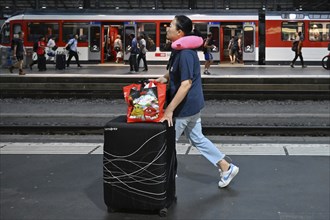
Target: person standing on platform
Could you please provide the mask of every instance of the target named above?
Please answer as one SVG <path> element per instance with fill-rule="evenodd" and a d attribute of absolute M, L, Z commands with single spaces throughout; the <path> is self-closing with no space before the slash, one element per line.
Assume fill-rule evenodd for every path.
<path fill-rule="evenodd" d="M 122 47 L 122 43 L 121 36 L 119 35 L 117 35 L 116 40 L 114 42 L 114 49 L 116 52 L 116 61 L 114 62 L 119 63 L 119 61 L 123 56 Z"/>
<path fill-rule="evenodd" d="M 204 43 L 204 49 L 205 63 L 205 67 L 204 74 L 208 75 L 212 74 L 209 71 L 210 65 L 212 64 L 213 60 L 213 55 L 211 53 L 212 49 L 215 47 L 213 38 L 212 37 L 212 33 L 208 33 Z"/>
<path fill-rule="evenodd" d="M 295 42 L 297 42 L 297 45 L 295 51 L 295 56 L 291 63 L 290 64 L 291 68 L 294 68 L 295 61 L 296 61 L 298 57 L 300 58 L 302 66 L 302 68 L 306 68 L 306 65 L 305 67 L 303 58 L 302 54 L 302 50 L 303 42 L 302 32 L 298 32 L 297 36 L 296 37 Z"/>
<path fill-rule="evenodd" d="M 25 73 L 23 71 L 23 66 L 24 56 L 26 56 L 26 51 L 24 45 L 24 32 L 20 32 L 18 33 L 19 37 L 13 40 L 12 44 L 13 51 L 12 51 L 14 59 L 15 57 L 17 61 L 15 64 L 11 65 L 9 69 L 10 73 L 13 73 L 13 69 L 16 67 L 19 68 L 19 75 L 25 75 Z"/>
<path fill-rule="evenodd" d="M 173 127 L 173 116 L 175 120 L 176 142 L 183 133 L 183 131 L 193 146 L 197 148 L 202 154 L 207 159 L 215 166 L 219 169 L 220 175 L 220 180 L 218 184 L 220 188 L 226 187 L 237 174 L 239 172 L 239 168 L 233 164 L 226 161 L 225 156 L 212 142 L 203 135 L 201 121 L 201 111 L 205 105 L 200 71 L 201 72 L 200 64 L 196 50 L 188 49 L 179 50 L 173 50 L 168 65 L 169 72 L 155 80 L 159 83 L 169 83 L 170 97 L 170 101 L 161 120 L 162 122 L 167 121 L 168 125 Z M 174 42 L 187 35 L 190 35 L 192 31 L 192 21 L 187 17 L 183 15 L 177 15 L 171 23 L 166 36 L 170 40 Z"/>
<path fill-rule="evenodd" d="M 230 62 L 232 65 L 235 61 L 235 54 L 233 53 L 234 37 L 235 36 L 231 36 L 231 38 L 229 42 L 228 47 Z"/>
<path fill-rule="evenodd" d="M 238 38 L 238 42 L 237 40 L 238 44 L 237 58 L 237 62 L 239 63 L 243 62 L 243 50 L 242 39 L 242 35 L 239 35 Z"/>
<path fill-rule="evenodd" d="M 140 63 L 141 59 L 142 59 L 144 64 L 144 68 L 143 71 L 148 71 L 148 68 L 146 58 L 146 53 L 147 51 L 146 46 L 146 42 L 145 37 L 142 33 L 140 36 L 139 47 L 140 45 L 138 59 L 137 63 L 139 67 Z"/>
<path fill-rule="evenodd" d="M 238 43 L 238 37 L 234 37 L 233 44 L 231 50 L 233 60 L 232 58 L 232 64 L 233 64 L 237 61 L 238 55 L 239 46 Z"/>
<path fill-rule="evenodd" d="M 138 44 L 134 34 L 133 33 L 129 35 L 131 40 L 131 44 L 128 48 L 128 52 L 130 52 L 129 62 L 130 64 L 130 73 L 135 73 L 139 71 L 137 61 L 137 56 L 139 53 Z"/>
<path fill-rule="evenodd" d="M 47 56 L 48 54 L 48 58 L 49 60 L 55 57 L 55 51 L 56 51 L 58 47 L 57 47 L 53 36 L 49 36 L 49 39 L 47 45 L 48 49 Z"/>
<path fill-rule="evenodd" d="M 69 50 L 69 56 L 67 62 L 67 67 L 69 67 L 72 57 L 75 57 L 76 62 L 78 67 L 83 67 L 80 65 L 79 58 L 77 49 L 78 39 L 79 38 L 78 34 L 75 34 L 73 38 L 69 40 L 69 41 L 65 46 L 65 48 L 70 47 Z"/>
<path fill-rule="evenodd" d="M 48 70 L 46 68 L 46 64 L 45 49 L 46 47 L 45 38 L 46 37 L 42 36 L 39 38 L 38 45 L 37 53 L 38 57 L 38 70 L 40 71 L 44 71 Z"/>

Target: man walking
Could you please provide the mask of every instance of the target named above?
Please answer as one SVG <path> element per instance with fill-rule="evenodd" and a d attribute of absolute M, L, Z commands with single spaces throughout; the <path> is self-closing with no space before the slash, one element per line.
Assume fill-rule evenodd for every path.
<path fill-rule="evenodd" d="M 141 59 L 142 59 L 144 64 L 144 68 L 143 71 L 148 71 L 148 67 L 146 59 L 146 53 L 147 51 L 146 46 L 146 42 L 145 37 L 142 33 L 140 36 L 139 47 L 140 45 L 138 58 L 138 62 L 137 63 L 139 67 L 140 63 Z"/>
<path fill-rule="evenodd" d="M 212 74 L 209 71 L 209 69 L 213 61 L 213 55 L 211 53 L 212 49 L 215 47 L 213 38 L 212 37 L 212 33 L 208 33 L 206 40 L 205 38 L 204 47 L 205 65 L 205 67 L 204 74 L 208 75 Z"/>
<path fill-rule="evenodd" d="M 9 69 L 10 73 L 13 73 L 13 69 L 16 67 L 19 68 L 19 75 L 25 75 L 25 73 L 23 71 L 23 61 L 25 54 L 26 56 L 26 51 L 24 45 L 24 32 L 19 32 L 19 38 L 13 40 L 12 44 L 13 52 L 12 50 L 13 54 L 12 56 L 15 60 L 16 57 L 17 62 L 10 67 Z"/>
<path fill-rule="evenodd" d="M 67 67 L 69 67 L 72 57 L 75 57 L 77 64 L 78 67 L 83 67 L 80 65 L 79 58 L 77 48 L 78 41 L 77 41 L 79 37 L 78 34 L 75 34 L 73 38 L 69 40 L 69 41 L 65 46 L 66 49 L 69 45 L 69 56 L 67 62 Z"/>
<path fill-rule="evenodd" d="M 297 36 L 295 40 L 296 43 L 297 41 L 297 47 L 295 49 L 295 56 L 290 65 L 292 69 L 293 68 L 294 68 L 295 61 L 296 61 L 298 57 L 300 58 L 302 66 L 302 68 L 306 68 L 306 65 L 305 67 L 304 62 L 302 54 L 302 49 L 303 43 L 302 32 L 298 32 Z"/>

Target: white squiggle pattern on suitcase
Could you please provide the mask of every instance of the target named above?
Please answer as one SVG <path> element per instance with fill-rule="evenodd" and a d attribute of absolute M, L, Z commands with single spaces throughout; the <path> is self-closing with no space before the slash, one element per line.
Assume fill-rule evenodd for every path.
<path fill-rule="evenodd" d="M 167 179 L 166 166 L 166 162 L 158 161 L 166 156 L 167 143 L 165 142 L 158 151 L 154 151 L 146 149 L 142 150 L 145 147 L 150 147 L 149 142 L 166 132 L 165 130 L 156 134 L 147 140 L 133 152 L 126 155 L 117 155 L 104 151 L 104 181 L 106 184 L 110 184 L 113 189 L 134 197 L 137 201 L 142 197 L 157 200 L 166 200 L 166 189 L 165 185 Z M 149 153 L 140 154 L 140 151 Z M 142 161 L 146 158 L 147 162 Z"/>

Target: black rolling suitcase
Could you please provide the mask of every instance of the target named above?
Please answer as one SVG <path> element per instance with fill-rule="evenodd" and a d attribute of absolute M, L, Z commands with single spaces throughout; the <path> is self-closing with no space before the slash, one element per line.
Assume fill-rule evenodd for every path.
<path fill-rule="evenodd" d="M 175 139 L 175 132 L 174 127 L 168 127 L 166 123 L 126 123 L 126 116 L 121 116 L 112 120 L 106 124 L 104 134 L 104 155 L 103 160 L 104 182 L 104 200 L 109 212 L 119 211 L 140 212 L 158 212 L 160 216 L 166 216 L 168 207 L 176 200 L 175 191 L 176 162 Z"/>
<path fill-rule="evenodd" d="M 46 57 L 44 56 L 38 56 L 38 69 L 44 71 L 42 70 L 46 70 Z"/>
<path fill-rule="evenodd" d="M 55 59 L 57 60 L 55 60 L 56 64 L 56 69 L 61 70 L 65 69 L 66 63 L 66 55 L 63 53 L 59 53 L 59 51 L 56 55 Z"/>

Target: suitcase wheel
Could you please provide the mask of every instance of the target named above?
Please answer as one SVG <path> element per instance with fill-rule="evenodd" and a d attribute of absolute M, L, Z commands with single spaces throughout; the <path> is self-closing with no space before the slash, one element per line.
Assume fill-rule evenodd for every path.
<path fill-rule="evenodd" d="M 159 216 L 162 217 L 166 217 L 167 215 L 168 209 L 166 208 L 164 208 L 159 211 Z"/>

